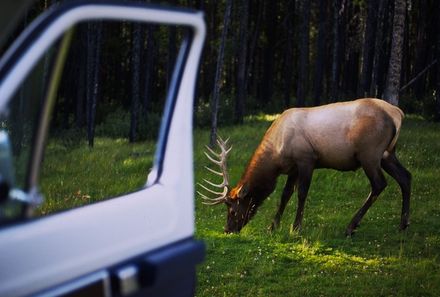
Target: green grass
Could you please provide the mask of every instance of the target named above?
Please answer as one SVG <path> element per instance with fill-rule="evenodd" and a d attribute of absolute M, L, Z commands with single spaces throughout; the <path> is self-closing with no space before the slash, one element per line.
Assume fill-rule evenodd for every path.
<path fill-rule="evenodd" d="M 267 230 L 275 213 L 286 177 L 280 177 L 275 191 L 260 208 L 254 219 L 237 235 L 224 235 L 223 230 L 226 219 L 226 210 L 224 205 L 212 207 L 201 204 L 201 200 L 196 196 L 196 237 L 205 241 L 207 249 L 206 261 L 199 266 L 196 296 L 430 296 L 439 296 L 440 288 L 440 125 L 409 117 L 404 122 L 398 146 L 398 156 L 404 166 L 413 174 L 413 192 L 411 202 L 411 225 L 407 231 L 399 232 L 401 197 L 399 186 L 389 177 L 388 186 L 364 218 L 354 237 L 346 239 L 344 232 L 349 221 L 365 199 L 369 191 L 369 184 L 362 171 L 342 173 L 330 170 L 316 170 L 306 204 L 302 231 L 298 234 L 291 235 L 289 231 L 296 209 L 296 192 L 287 207 L 279 230 L 271 234 Z M 117 195 L 143 186 L 151 164 L 154 149 L 152 143 L 128 144 L 127 140 L 104 138 L 97 138 L 94 150 L 90 150 L 85 143 L 74 144 L 73 148 L 67 148 L 63 139 L 54 139 L 49 142 L 42 172 L 42 190 L 45 194 L 47 203 L 39 210 L 41 214 L 48 213 L 101 200 L 105 197 Z M 243 126 L 231 126 L 219 130 L 221 137 L 230 137 L 233 148 L 228 161 L 231 183 L 238 181 L 247 162 L 273 118 L 269 116 L 255 116 L 248 119 Z M 203 154 L 204 146 L 209 140 L 209 130 L 195 130 L 195 177 L 197 182 L 209 174 L 203 167 L 209 163 Z"/>
<path fill-rule="evenodd" d="M 145 185 L 147 175 L 152 166 L 154 151 L 154 142 L 144 142 L 131 144 L 125 139 L 96 138 L 93 150 L 89 148 L 86 142 L 74 143 L 67 143 L 61 139 L 51 139 L 47 147 L 41 175 L 41 190 L 45 197 L 45 203 L 37 210 L 37 214 L 42 215 L 92 203 L 137 190 Z"/>
<path fill-rule="evenodd" d="M 267 230 L 275 213 L 285 180 L 282 176 L 275 191 L 260 208 L 254 219 L 237 235 L 226 235 L 222 232 L 226 219 L 226 211 L 224 206 L 209 207 L 204 205 L 197 199 L 196 219 L 197 237 L 205 241 L 207 248 L 206 262 L 199 267 L 197 296 L 438 296 L 440 291 L 440 187 L 439 183 L 440 163 L 440 125 L 426 122 L 415 118 L 407 118 L 402 129 L 397 153 L 402 163 L 413 174 L 413 190 L 411 202 L 411 225 L 406 232 L 398 232 L 398 225 L 400 221 L 401 199 L 400 189 L 393 179 L 388 177 L 388 186 L 364 218 L 353 238 L 346 238 L 344 234 L 345 228 L 354 214 L 364 201 L 369 191 L 369 184 L 362 170 L 344 173 L 330 170 L 319 170 L 315 171 L 305 210 L 303 229 L 299 234 L 291 235 L 289 231 L 296 209 L 296 193 L 289 203 L 282 219 L 280 230 L 271 234 Z M 256 117 L 242 127 L 230 127 L 220 130 L 220 135 L 231 138 L 233 148 L 229 162 L 229 169 L 232 183 L 238 181 L 247 162 L 269 124 L 265 119 Z M 209 163 L 202 153 L 204 144 L 208 143 L 209 135 L 207 131 L 196 131 L 195 157 L 196 177 L 198 182 L 209 173 L 202 168 Z"/>

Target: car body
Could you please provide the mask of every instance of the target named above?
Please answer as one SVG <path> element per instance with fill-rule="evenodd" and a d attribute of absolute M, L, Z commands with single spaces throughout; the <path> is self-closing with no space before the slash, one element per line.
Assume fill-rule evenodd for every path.
<path fill-rule="evenodd" d="M 48 10 L 29 25 L 5 53 L 0 61 L 0 112 L 7 112 L 8 102 L 35 64 L 57 40 L 68 43 L 68 31 L 77 24 L 87 20 L 137 21 L 188 27 L 191 33 L 185 39 L 178 55 L 172 80 L 168 90 L 153 167 L 148 177 L 148 186 L 116 198 L 36 219 L 30 218 L 27 214 L 40 199 L 38 179 L 54 96 L 47 95 L 36 126 L 25 186 L 17 189 L 11 180 L 3 177 L 3 183 L 12 197 L 4 197 L 19 205 L 20 215 L 0 227 L 0 296 L 26 296 L 30 295 L 59 296 L 190 296 L 194 294 L 196 264 L 202 261 L 204 254 L 204 244 L 194 239 L 194 192 L 192 122 L 194 92 L 200 57 L 205 36 L 205 26 L 202 13 L 189 10 L 170 9 L 125 1 L 78 1 L 56 6 Z M 5 130 L 4 148 L 6 164 L 9 159 L 7 129 Z M 7 176 L 13 165 L 3 166 L 0 175 Z M 57 56 L 62 58 L 62 46 Z M 63 59 L 58 59 L 56 63 L 63 63 Z"/>

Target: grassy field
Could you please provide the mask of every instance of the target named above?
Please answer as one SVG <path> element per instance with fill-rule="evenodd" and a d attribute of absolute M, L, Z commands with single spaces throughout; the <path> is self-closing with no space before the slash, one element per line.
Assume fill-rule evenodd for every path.
<path fill-rule="evenodd" d="M 281 229 L 271 234 L 267 230 L 275 213 L 285 178 L 280 176 L 276 190 L 260 208 L 254 219 L 237 235 L 224 235 L 223 228 L 226 218 L 226 211 L 223 205 L 211 207 L 201 204 L 201 200 L 196 196 L 196 237 L 205 241 L 207 249 L 206 261 L 199 266 L 197 296 L 440 296 L 440 125 L 409 117 L 405 121 L 398 146 L 398 157 L 413 175 L 413 191 L 411 203 L 411 225 L 407 231 L 399 232 L 401 196 L 398 186 L 392 179 L 388 178 L 389 185 L 364 218 L 354 237 L 346 238 L 344 234 L 345 228 L 356 211 L 361 206 L 369 191 L 369 184 L 362 171 L 344 173 L 328 170 L 319 170 L 315 172 L 306 205 L 302 231 L 294 236 L 289 233 L 290 225 L 293 221 L 296 208 L 296 195 L 289 203 L 281 222 Z M 47 201 L 38 212 L 43 214 L 97 201 L 107 196 L 112 196 L 130 191 L 144 184 L 146 175 L 151 165 L 154 150 L 152 143 L 128 144 L 127 140 L 104 138 L 97 138 L 94 149 L 90 150 L 85 143 L 73 143 L 73 147 L 67 149 L 65 139 L 54 139 L 49 142 L 42 172 L 42 189 Z M 256 116 L 246 120 L 246 125 L 222 128 L 219 132 L 223 137 L 230 137 L 233 148 L 228 162 L 231 182 L 238 181 L 247 162 L 273 118 L 269 116 Z M 203 153 L 203 146 L 208 142 L 209 134 L 207 130 L 196 130 L 195 135 L 195 172 L 196 182 L 210 174 L 203 167 L 209 163 Z"/>
<path fill-rule="evenodd" d="M 300 234 L 290 235 L 289 231 L 296 209 L 296 196 L 289 202 L 282 220 L 280 230 L 271 234 L 267 230 L 275 213 L 285 179 L 281 176 L 275 191 L 260 208 L 254 219 L 237 235 L 226 235 L 222 232 L 226 217 L 226 206 L 205 206 L 197 197 L 196 221 L 197 237 L 204 240 L 207 246 L 206 262 L 199 268 L 197 296 L 440 296 L 440 125 L 413 118 L 406 118 L 398 145 L 398 156 L 413 176 L 413 191 L 411 203 L 411 225 L 406 232 L 398 232 L 398 225 L 400 221 L 401 201 L 400 189 L 394 181 L 387 176 L 389 185 L 364 218 L 356 234 L 351 239 L 344 236 L 345 228 L 354 214 L 361 205 L 369 192 L 369 183 L 362 171 L 344 173 L 330 170 L 315 171 L 305 210 L 303 229 Z M 247 162 L 269 124 L 270 117 L 255 117 L 242 127 L 228 127 L 218 132 L 224 137 L 230 137 L 234 147 L 229 160 L 229 168 L 232 182 L 237 182 Z M 207 131 L 197 131 L 195 151 L 196 180 L 200 180 L 210 174 L 202 167 L 210 163 L 202 153 L 204 144 L 208 142 L 209 136 Z"/>
<path fill-rule="evenodd" d="M 94 149 L 90 149 L 85 141 L 77 143 L 67 142 L 63 139 L 52 138 L 48 143 L 41 173 L 41 190 L 45 197 L 45 202 L 37 211 L 37 215 L 43 215 L 92 203 L 134 191 L 144 186 L 146 181 L 146 177 L 153 164 L 154 148 L 154 142 L 144 142 L 131 144 L 125 139 L 100 138 L 95 139 Z"/>

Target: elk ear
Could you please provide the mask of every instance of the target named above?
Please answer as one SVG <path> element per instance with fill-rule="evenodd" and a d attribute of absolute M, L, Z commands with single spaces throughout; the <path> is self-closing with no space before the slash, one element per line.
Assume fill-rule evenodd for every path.
<path fill-rule="evenodd" d="M 249 193 L 249 189 L 247 184 L 242 184 L 244 185 L 241 185 L 239 189 L 237 191 L 237 198 L 240 199 L 244 197 Z"/>
<path fill-rule="evenodd" d="M 244 184 L 234 188 L 230 191 L 229 195 L 229 199 L 234 200 L 240 199 L 244 197 L 248 194 L 248 186 L 245 184 Z"/>

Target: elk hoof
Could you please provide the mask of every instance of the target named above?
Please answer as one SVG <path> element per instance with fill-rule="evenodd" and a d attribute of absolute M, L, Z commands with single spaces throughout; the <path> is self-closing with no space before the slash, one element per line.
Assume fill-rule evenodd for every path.
<path fill-rule="evenodd" d="M 268 231 L 271 233 L 275 231 L 279 228 L 279 222 L 278 222 L 274 220 L 268 228 Z"/>
<path fill-rule="evenodd" d="M 347 238 L 351 238 L 354 234 L 354 229 L 348 228 L 345 232 L 345 234 Z"/>
<path fill-rule="evenodd" d="M 352 237 L 352 236 L 354 233 L 357 227 L 359 227 L 360 224 L 358 222 L 354 221 L 352 221 L 348 226 L 345 233 L 347 237 Z"/>
<path fill-rule="evenodd" d="M 402 231 L 406 230 L 409 225 L 410 225 L 409 222 L 401 222 L 399 228 L 400 231 Z"/>
<path fill-rule="evenodd" d="M 346 237 L 351 237 L 354 235 L 356 228 L 360 225 L 358 224 L 354 224 L 356 225 L 350 224 L 347 228 L 345 232 Z"/>
<path fill-rule="evenodd" d="M 278 227 L 274 225 L 276 224 L 272 223 L 268 228 L 269 233 L 272 233 L 277 230 Z"/>
<path fill-rule="evenodd" d="M 298 235 L 300 233 L 301 229 L 301 225 L 292 225 L 290 229 L 290 235 Z"/>

